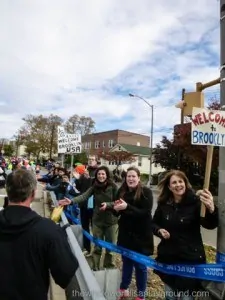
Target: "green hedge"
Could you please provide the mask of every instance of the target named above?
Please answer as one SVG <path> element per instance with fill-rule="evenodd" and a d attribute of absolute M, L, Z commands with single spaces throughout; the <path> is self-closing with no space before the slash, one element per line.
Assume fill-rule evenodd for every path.
<path fill-rule="evenodd" d="M 151 183 L 152 185 L 156 185 L 158 184 L 158 180 L 159 174 L 153 174 L 151 179 Z M 141 182 L 143 183 L 147 183 L 149 180 L 149 174 L 143 173 L 141 175 Z"/>
<path fill-rule="evenodd" d="M 140 176 L 141 182 L 146 183 L 148 182 L 149 178 L 149 174 L 148 174 L 145 173 L 141 174 L 141 178 Z"/>

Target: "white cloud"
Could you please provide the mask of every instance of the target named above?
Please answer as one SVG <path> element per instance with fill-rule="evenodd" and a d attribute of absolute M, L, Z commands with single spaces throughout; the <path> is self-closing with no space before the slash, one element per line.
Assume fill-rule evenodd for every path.
<path fill-rule="evenodd" d="M 139 100 L 127 96 L 130 91 L 144 97 L 155 106 L 154 119 L 155 136 L 153 140 L 158 141 L 163 133 L 170 135 L 170 130 L 180 119 L 180 113 L 173 105 L 179 100 L 181 89 L 194 90 L 196 81 L 204 82 L 217 78 L 219 74 L 219 2 L 208 0 L 152 1 L 146 0 L 82 0 L 53 0 L 13 1 L 1 0 L 0 5 L 0 105 L 0 127 L 8 129 L 1 132 L 3 137 L 11 137 L 22 123 L 21 118 L 29 113 L 38 114 L 56 113 L 65 119 L 75 113 L 93 117 L 99 130 L 106 128 L 116 129 L 118 124 L 121 128 L 146 133 L 150 131 L 150 113 L 148 107 Z"/>

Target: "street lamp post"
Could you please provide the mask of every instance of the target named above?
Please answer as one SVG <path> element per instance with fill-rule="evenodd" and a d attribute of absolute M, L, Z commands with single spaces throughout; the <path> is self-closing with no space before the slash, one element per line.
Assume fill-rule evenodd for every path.
<path fill-rule="evenodd" d="M 154 106 L 149 103 L 148 101 L 141 97 L 137 95 L 129 93 L 130 98 L 131 97 L 134 97 L 139 99 L 145 102 L 149 107 L 151 111 L 151 121 L 150 138 L 150 161 L 149 178 L 149 186 L 151 185 L 152 169 L 153 157 L 152 152 L 153 154 L 153 126 L 154 122 L 153 118 L 154 112 L 153 114 L 154 110 Z"/>

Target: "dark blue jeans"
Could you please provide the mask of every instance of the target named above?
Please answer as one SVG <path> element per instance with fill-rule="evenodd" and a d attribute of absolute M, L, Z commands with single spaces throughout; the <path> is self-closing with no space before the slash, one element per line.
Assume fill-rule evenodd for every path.
<path fill-rule="evenodd" d="M 137 291 L 137 296 L 144 299 L 145 298 L 145 294 L 147 283 L 147 267 L 144 265 L 136 262 L 126 257 L 122 256 L 123 265 L 122 270 L 122 281 L 120 285 L 120 289 L 128 289 L 129 286 L 131 282 L 132 276 L 133 268 L 135 268 L 135 272 Z"/>

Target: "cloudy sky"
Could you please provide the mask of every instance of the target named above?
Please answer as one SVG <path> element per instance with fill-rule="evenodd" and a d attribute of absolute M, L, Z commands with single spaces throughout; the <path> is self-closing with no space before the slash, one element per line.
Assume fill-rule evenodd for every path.
<path fill-rule="evenodd" d="M 171 135 L 173 126 L 180 121 L 180 111 L 173 106 L 179 101 L 182 87 L 189 91 L 194 90 L 196 81 L 204 82 L 219 78 L 219 1 L 212 0 L 85 0 L 0 0 L 0 117 L 1 137 L 11 137 L 22 124 L 21 118 L 29 113 L 49 115 L 51 113 L 57 114 L 65 119 L 74 114 L 89 116 L 95 120 L 97 132 L 118 128 L 146 134 L 150 132 L 150 109 L 144 102 L 136 98 L 130 98 L 128 94 L 133 93 L 145 98 L 154 106 L 154 143 L 159 141 L 162 135 Z M 206 99 L 219 94 L 219 86 L 207 91 Z"/>

